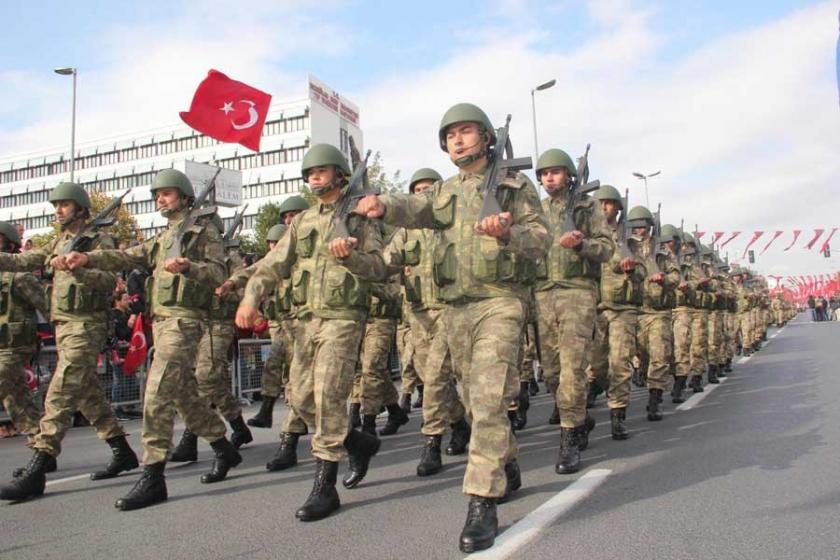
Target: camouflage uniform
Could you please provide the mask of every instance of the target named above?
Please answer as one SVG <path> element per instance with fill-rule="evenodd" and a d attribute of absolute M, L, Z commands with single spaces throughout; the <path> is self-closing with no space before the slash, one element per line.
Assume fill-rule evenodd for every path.
<path fill-rule="evenodd" d="M 641 372 L 645 375 L 649 389 L 666 390 L 669 382 L 669 361 L 673 350 L 672 309 L 676 304 L 676 289 L 681 280 L 679 265 L 671 249 L 663 248 L 661 256 L 651 255 L 650 242 L 641 245 L 641 257 L 649 278 L 658 268 L 665 275 L 662 285 L 649 282 L 644 283 L 643 305 L 639 311 L 637 337 Z"/>
<path fill-rule="evenodd" d="M 226 426 L 199 395 L 197 382 L 193 370 L 200 340 L 204 334 L 207 311 L 211 305 L 214 288 L 225 280 L 224 254 L 221 237 L 214 226 L 193 226 L 185 254 L 190 260 L 189 270 L 183 274 L 173 274 L 163 269 L 168 249 L 176 242 L 179 228 L 189 213 L 189 209 L 182 209 L 170 217 L 167 228 L 142 244 L 122 250 L 100 250 L 89 253 L 89 267 L 95 269 L 119 270 L 133 268 L 149 270 L 152 274 L 147 284 L 147 296 L 151 304 L 152 326 L 155 348 L 154 358 L 147 378 L 144 402 L 142 437 L 144 448 L 143 462 L 148 465 L 166 462 L 172 442 L 176 410 L 190 431 L 211 443 L 224 438 Z"/>
<path fill-rule="evenodd" d="M 409 320 L 407 316 L 410 311 L 410 306 L 404 302 L 401 314 L 402 318 L 397 328 L 396 340 L 401 369 L 401 385 L 400 392 L 404 395 L 412 395 L 418 387 L 422 387 L 422 381 L 415 363 L 415 346 L 413 338 L 413 332 Z"/>
<path fill-rule="evenodd" d="M 24 367 L 30 363 L 37 346 L 37 323 L 36 310 L 41 312 L 44 316 L 49 316 L 49 305 L 39 279 L 28 273 L 2 272 L 0 276 L 0 309 L 4 310 L 0 316 L 0 401 L 18 431 L 27 435 L 31 445 L 39 430 L 40 413 L 25 379 Z"/>
<path fill-rule="evenodd" d="M 384 218 L 386 222 L 412 229 L 437 229 L 433 258 L 433 275 L 439 298 L 447 304 L 443 311 L 441 336 L 434 339 L 427 364 L 427 372 L 438 365 L 432 361 L 445 336 L 455 373 L 462 386 L 464 403 L 473 421 L 468 463 L 462 488 L 466 494 L 488 498 L 502 497 L 506 492 L 506 465 L 516 459 L 518 452 L 507 415 L 508 405 L 518 392 L 520 340 L 524 324 L 528 289 L 522 282 L 526 277 L 527 259 L 537 259 L 544 254 L 549 241 L 549 235 L 534 185 L 522 173 L 510 174 L 501 186 L 502 207 L 512 213 L 514 225 L 508 243 L 475 233 L 474 229 L 483 201 L 479 189 L 484 179 L 483 173 L 461 172 L 417 195 L 386 195 L 381 198 L 387 208 Z M 429 378 L 424 376 L 427 403 L 430 399 Z"/>
<path fill-rule="evenodd" d="M 61 442 L 72 423 L 74 413 L 79 410 L 95 429 L 99 438 L 105 440 L 125 435 L 106 398 L 96 372 L 98 354 L 105 346 L 109 325 L 109 307 L 115 283 L 115 274 L 94 270 L 79 270 L 72 272 L 55 270 L 50 301 L 51 319 L 55 325 L 55 334 L 58 353 L 58 362 L 50 383 L 44 403 L 44 413 L 40 422 L 40 433 L 36 436 L 33 448 L 55 457 L 61 452 Z M 68 231 L 62 231 L 50 244 L 18 254 L 0 253 L 0 270 L 31 271 L 49 265 L 52 258 L 60 254 L 75 236 Z M 88 247 L 95 249 L 111 249 L 114 245 L 111 236 L 88 232 Z"/>
<path fill-rule="evenodd" d="M 675 377 L 686 377 L 692 372 L 692 352 L 694 337 L 692 328 L 697 309 L 695 304 L 697 297 L 696 291 L 699 279 L 697 269 L 690 254 L 682 257 L 681 270 L 682 278 L 686 286 L 685 291 L 677 291 L 677 305 L 672 315 L 673 321 Z"/>

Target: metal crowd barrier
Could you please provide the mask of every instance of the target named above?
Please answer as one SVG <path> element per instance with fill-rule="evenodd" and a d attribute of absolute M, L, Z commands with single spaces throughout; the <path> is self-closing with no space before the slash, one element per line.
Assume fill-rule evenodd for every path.
<path fill-rule="evenodd" d="M 262 376 L 271 344 L 271 339 L 240 339 L 237 343 L 236 359 L 232 363 L 232 393 L 241 400 L 251 401 L 253 393 L 260 391 L 262 386 Z"/>

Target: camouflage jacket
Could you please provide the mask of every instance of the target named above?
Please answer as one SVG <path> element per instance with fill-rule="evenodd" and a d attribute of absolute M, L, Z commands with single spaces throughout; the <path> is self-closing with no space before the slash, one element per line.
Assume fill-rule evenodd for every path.
<path fill-rule="evenodd" d="M 402 275 L 404 301 L 413 309 L 418 310 L 444 307 L 438 299 L 436 286 L 434 282 L 434 249 L 435 231 L 427 229 L 407 229 L 401 228 L 394 235 L 385 252 L 385 258 L 387 266 L 397 268 Z M 407 274 L 406 267 L 410 270 Z"/>
<path fill-rule="evenodd" d="M 642 240 L 639 245 L 639 255 L 642 261 L 646 276 L 643 291 L 643 300 L 642 311 L 648 313 L 670 310 L 676 306 L 676 290 L 682 279 L 677 259 L 671 250 L 665 246 L 661 246 L 659 255 L 652 255 L 650 242 Z M 665 276 L 661 285 L 647 280 L 657 272 L 662 272 Z"/>
<path fill-rule="evenodd" d="M 597 309 L 622 310 L 635 309 L 642 304 L 643 292 L 643 284 L 646 277 L 646 268 L 639 255 L 639 239 L 629 241 L 628 246 L 633 258 L 640 264 L 630 272 L 623 272 L 620 265 L 624 257 L 618 247 L 620 241 L 619 224 L 608 224 L 608 227 L 611 231 L 614 244 L 616 248 L 609 260 L 601 264 L 600 281 L 600 301 Z"/>

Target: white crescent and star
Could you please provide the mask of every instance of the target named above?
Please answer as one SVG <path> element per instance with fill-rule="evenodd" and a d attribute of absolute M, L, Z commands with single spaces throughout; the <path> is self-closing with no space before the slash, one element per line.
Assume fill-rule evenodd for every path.
<path fill-rule="evenodd" d="M 248 109 L 248 120 L 243 123 L 237 123 L 231 120 L 232 127 L 236 130 L 243 130 L 251 127 L 255 125 L 259 119 L 259 115 L 255 107 L 255 102 L 248 100 L 240 100 L 236 103 L 243 103 L 249 106 Z M 233 106 L 235 102 L 225 102 L 223 106 L 219 110 L 223 112 L 227 115 L 234 110 Z"/>
<path fill-rule="evenodd" d="M 133 334 L 129 344 L 131 350 L 137 351 L 146 345 L 146 338 L 144 333 L 138 331 Z M 139 341 L 134 340 L 139 337 Z"/>

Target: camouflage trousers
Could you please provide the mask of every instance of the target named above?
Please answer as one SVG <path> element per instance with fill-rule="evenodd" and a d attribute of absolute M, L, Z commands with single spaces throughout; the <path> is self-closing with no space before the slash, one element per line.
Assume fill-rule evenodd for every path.
<path fill-rule="evenodd" d="M 445 309 L 412 309 L 408 316 L 415 345 L 415 365 L 424 387 L 423 414 L 423 425 L 420 431 L 427 436 L 443 434 L 450 425 L 464 418 L 465 408 L 458 394 L 444 318 Z"/>
<path fill-rule="evenodd" d="M 269 327 L 271 338 L 271 343 L 268 356 L 265 361 L 261 382 L 261 394 L 270 397 L 277 398 L 283 393 L 288 377 L 288 371 L 292 353 L 292 346 L 286 325 L 287 321 L 280 323 L 272 321 Z"/>
<path fill-rule="evenodd" d="M 377 415 L 384 406 L 396 404 L 398 400 L 398 394 L 390 375 L 389 355 L 396 330 L 396 318 L 369 318 L 365 328 L 365 332 L 354 381 L 353 393 L 351 397 L 351 402 L 360 402 L 362 414 L 371 415 Z"/>
<path fill-rule="evenodd" d="M 753 330 L 752 323 L 752 317 L 750 311 L 744 311 L 739 313 L 736 315 L 736 319 L 738 338 L 738 342 L 742 349 L 748 349 L 752 344 L 752 334 Z"/>
<path fill-rule="evenodd" d="M 706 373 L 708 365 L 709 333 L 709 311 L 704 309 L 695 309 L 691 311 L 691 329 L 690 372 L 694 375 L 702 375 Z"/>
<path fill-rule="evenodd" d="M 102 323 L 72 322 L 56 323 L 55 331 L 58 360 L 57 366 L 50 382 L 44 404 L 44 413 L 40 421 L 40 431 L 35 438 L 34 449 L 56 456 L 61 453 L 61 441 L 72 424 L 74 413 L 79 410 L 95 429 L 99 438 L 104 440 L 123 435 L 123 430 L 107 401 L 96 371 L 99 351 L 105 346 L 108 326 Z"/>
<path fill-rule="evenodd" d="M 336 462 L 341 460 L 345 451 L 343 444 L 349 428 L 347 401 L 350 396 L 363 332 L 356 320 L 330 319 L 309 316 L 298 320 L 294 340 L 294 354 L 290 370 L 289 387 L 291 391 L 290 404 L 302 421 L 315 431 L 311 441 L 312 454 L 319 459 Z"/>
<path fill-rule="evenodd" d="M 709 365 L 719 365 L 725 363 L 725 352 L 724 348 L 725 338 L 725 332 L 724 311 L 715 310 L 708 313 L 708 354 L 707 359 Z"/>
<path fill-rule="evenodd" d="M 404 318 L 398 326 L 396 336 L 397 348 L 401 369 L 401 393 L 409 395 L 413 394 L 416 388 L 422 384 L 415 363 L 415 344 L 413 338 L 413 334 L 407 318 Z"/>
<path fill-rule="evenodd" d="M 155 346 L 154 356 L 147 378 L 144 401 L 142 432 L 142 441 L 144 448 L 143 462 L 148 465 L 165 461 L 171 448 L 176 413 L 182 417 L 188 429 L 208 442 L 216 441 L 225 435 L 225 425 L 206 400 L 199 396 L 198 384 L 193 369 L 199 343 L 205 330 L 202 320 L 179 317 L 155 318 L 153 325 L 153 334 Z"/>
<path fill-rule="evenodd" d="M 31 360 L 34 350 L 30 347 L 24 348 L 0 348 L 0 401 L 18 431 L 27 435 L 32 442 L 38 433 L 40 413 L 34 401 L 32 392 L 27 385 L 24 368 Z"/>
<path fill-rule="evenodd" d="M 494 498 L 504 496 L 506 484 L 505 464 L 518 457 L 518 449 L 507 414 L 509 403 L 517 396 L 519 389 L 519 370 L 520 340 L 524 324 L 525 306 L 519 299 L 510 297 L 495 297 L 447 307 L 444 313 L 445 334 L 451 354 L 455 375 L 461 383 L 464 403 L 472 422 L 472 433 L 469 445 L 468 461 L 463 483 L 463 493 L 470 495 Z"/>
<path fill-rule="evenodd" d="M 230 347 L 233 343 L 236 331 L 233 323 L 226 321 L 208 321 L 198 347 L 195 371 L 199 395 L 206 400 L 209 405 L 214 406 L 221 416 L 228 421 L 234 420 L 242 414 L 242 410 L 238 400 L 233 394 L 231 380 L 229 353 Z"/>
<path fill-rule="evenodd" d="M 633 359 L 636 354 L 636 338 L 637 310 L 633 308 L 620 310 L 604 309 L 597 312 L 595 334 L 592 345 L 590 365 L 593 379 L 608 392 L 608 408 L 627 408 L 630 402 L 630 384 L 633 372 Z"/>
<path fill-rule="evenodd" d="M 751 343 L 755 343 L 760 340 L 765 329 L 762 310 L 759 308 L 755 308 L 757 309 L 752 310 L 752 314 L 753 330 L 751 339 Z"/>
<path fill-rule="evenodd" d="M 776 325 L 776 326 L 780 326 L 784 323 L 785 319 L 785 313 L 783 309 L 779 309 L 774 311 L 773 316 L 774 314 L 774 321 Z"/>
<path fill-rule="evenodd" d="M 272 332 L 272 341 L 276 335 L 282 338 L 282 343 L 284 355 L 282 366 L 282 375 L 279 387 L 278 392 L 283 394 L 285 403 L 288 408 L 286 416 L 284 418 L 281 431 L 288 433 L 305 434 L 307 431 L 307 427 L 303 420 L 291 406 L 291 387 L 289 381 L 290 364 L 292 363 L 294 348 L 294 341 L 297 336 L 297 330 L 299 326 L 298 320 L 294 318 L 285 318 L 276 329 L 277 332 Z"/>
<path fill-rule="evenodd" d="M 647 385 L 648 389 L 659 389 L 664 391 L 668 388 L 669 376 L 669 364 L 673 346 L 672 312 L 668 310 L 660 310 L 644 309 L 638 314 L 637 323 L 637 337 L 638 355 L 640 359 L 640 372 L 646 373 Z"/>
<path fill-rule="evenodd" d="M 527 323 L 523 331 L 520 358 L 520 365 L 519 369 L 520 373 L 519 379 L 522 383 L 527 382 L 535 381 L 535 368 L 538 364 L 535 339 L 534 323 Z"/>
<path fill-rule="evenodd" d="M 693 309 L 686 307 L 678 307 L 672 312 L 673 324 L 674 358 L 676 377 L 686 377 L 691 371 L 692 324 L 692 317 Z"/>
<path fill-rule="evenodd" d="M 731 360 L 735 357 L 737 322 L 736 319 L 736 314 L 729 311 L 724 312 L 724 319 L 725 327 L 724 332 L 725 336 L 724 347 L 724 363 Z"/>
<path fill-rule="evenodd" d="M 586 412 L 587 382 L 586 370 L 589 349 L 594 335 L 596 311 L 596 295 L 594 290 L 577 288 L 555 288 L 536 292 L 542 349 L 543 365 L 547 389 L 554 394 L 560 413 L 562 428 L 578 427 L 584 423 Z"/>

